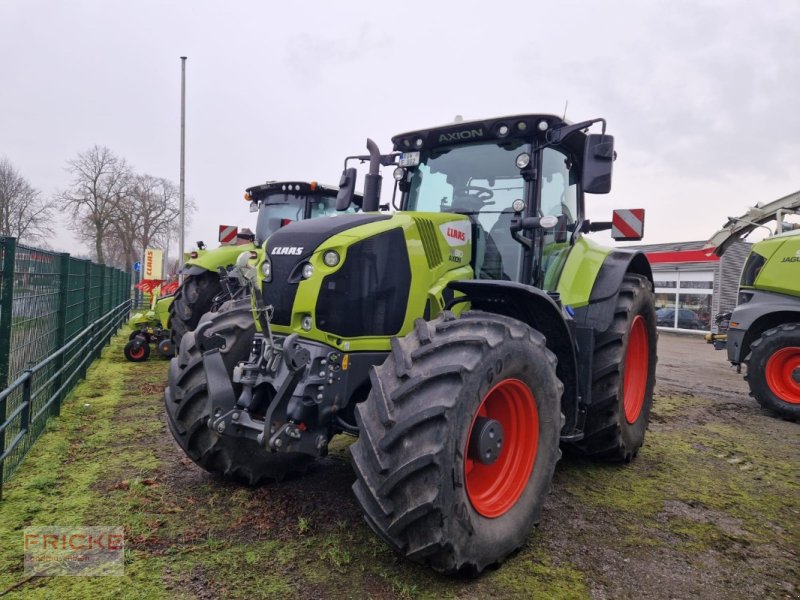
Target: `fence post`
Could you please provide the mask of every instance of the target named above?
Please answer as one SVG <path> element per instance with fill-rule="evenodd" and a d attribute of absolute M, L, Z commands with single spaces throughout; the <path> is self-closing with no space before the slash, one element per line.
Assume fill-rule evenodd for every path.
<path fill-rule="evenodd" d="M 100 289 L 98 302 L 99 306 L 99 313 L 97 319 L 99 320 L 105 313 L 105 283 L 107 267 L 101 263 L 100 266 Z M 101 335 L 95 342 L 97 344 L 94 355 L 94 360 L 100 357 L 102 350 L 103 339 Z"/>
<path fill-rule="evenodd" d="M 60 253 L 60 297 L 58 313 L 57 340 L 57 349 L 62 349 L 66 342 L 66 329 L 69 287 L 70 257 L 69 253 Z M 61 354 L 56 362 L 56 366 L 58 373 L 56 380 L 56 390 L 63 386 L 64 378 L 63 370 L 65 361 L 65 355 Z M 53 412 L 56 416 L 60 415 L 61 404 L 65 394 L 59 393 L 53 405 Z"/>
<path fill-rule="evenodd" d="M 89 327 L 90 319 L 91 291 L 92 277 L 92 270 L 93 264 L 90 260 L 86 260 L 84 267 L 84 286 L 83 309 L 83 325 L 82 329 L 84 330 Z M 83 379 L 86 375 L 87 367 L 85 363 L 84 363 L 80 371 L 80 378 Z"/>
<path fill-rule="evenodd" d="M 86 260 L 84 267 L 84 288 L 83 311 L 83 329 L 89 326 L 90 319 L 90 297 L 92 264 L 90 260 Z"/>
<path fill-rule="evenodd" d="M 0 391 L 8 386 L 12 315 L 16 246 L 16 239 L 11 237 L 0 238 L 3 249 L 2 280 L 0 284 Z M 5 415 L 0 413 L 0 417 L 4 420 Z"/>
<path fill-rule="evenodd" d="M 8 387 L 12 315 L 16 248 L 16 238 L 4 237 L 0 239 L 0 246 L 3 250 L 2 279 L 0 279 L 0 391 Z M 0 403 L 0 423 L 5 423 L 7 411 L 7 402 L 4 398 Z M 2 494 L 5 466 L 4 462 L 0 462 L 0 499 L 2 499 Z M 5 428 L 0 434 L 0 456 L 5 450 Z"/>

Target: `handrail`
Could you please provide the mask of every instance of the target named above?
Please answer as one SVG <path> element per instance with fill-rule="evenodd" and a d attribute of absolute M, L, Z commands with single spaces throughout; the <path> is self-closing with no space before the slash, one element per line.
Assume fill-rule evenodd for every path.
<path fill-rule="evenodd" d="M 33 430 L 40 420 L 49 417 L 54 406 L 60 410 L 60 402 L 74 386 L 77 380 L 84 375 L 86 367 L 97 357 L 96 352 L 107 343 L 129 314 L 132 302 L 128 299 L 117 305 L 76 334 L 69 341 L 36 364 L 26 369 L 7 387 L 0 392 L 0 406 L 3 410 L 0 414 L 4 419 L 0 424 L 0 441 L 5 442 L 5 434 L 12 424 L 16 424 L 20 430 L 10 429 L 14 437 L 7 443 L 0 444 L 0 500 L 2 495 L 6 461 L 29 435 L 38 436 L 45 427 Z M 36 390 L 31 389 L 35 375 L 55 362 L 57 367 L 46 380 L 38 385 Z M 4 408 L 9 398 L 21 389 L 22 401 L 6 416 Z M 50 392 L 48 400 L 32 415 L 33 401 L 55 385 L 59 386 Z M 67 359 L 62 358 L 70 352 L 74 354 Z M 22 457 L 28 450 L 24 449 Z"/>

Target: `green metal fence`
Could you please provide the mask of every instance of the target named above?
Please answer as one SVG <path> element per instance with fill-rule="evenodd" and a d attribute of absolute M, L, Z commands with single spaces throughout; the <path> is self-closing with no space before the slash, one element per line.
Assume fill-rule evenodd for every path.
<path fill-rule="evenodd" d="M 44 428 L 48 417 L 59 414 L 61 403 L 127 316 L 130 309 L 131 275 L 118 269 L 72 257 L 65 253 L 56 253 L 18 244 L 14 238 L 0 237 L 0 498 L 3 482 L 11 476 Z"/>

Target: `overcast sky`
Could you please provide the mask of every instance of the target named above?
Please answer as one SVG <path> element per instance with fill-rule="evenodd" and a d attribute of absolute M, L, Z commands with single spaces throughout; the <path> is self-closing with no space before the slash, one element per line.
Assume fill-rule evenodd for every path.
<path fill-rule="evenodd" d="M 186 189 L 199 208 L 186 234 L 187 243 L 215 240 L 217 224 L 254 225 L 241 194 L 245 188 L 270 179 L 298 179 L 337 183 L 345 155 L 363 152 L 368 135 L 386 152 L 393 133 L 446 123 L 459 113 L 467 119 L 518 113 L 562 113 L 568 100 L 567 118 L 574 121 L 605 116 L 619 152 L 611 195 L 586 197 L 589 217 L 605 221 L 613 208 L 646 208 L 645 243 L 707 239 L 731 216 L 800 189 L 800 4 L 799 0 L 741 1 L 531 1 L 281 2 L 1 0 L 0 5 L 0 152 L 35 186 L 49 196 L 69 183 L 66 161 L 95 144 L 108 146 L 138 171 L 179 180 L 180 55 L 188 55 Z M 84 252 L 67 230 L 66 216 L 52 247 L 71 252 Z"/>

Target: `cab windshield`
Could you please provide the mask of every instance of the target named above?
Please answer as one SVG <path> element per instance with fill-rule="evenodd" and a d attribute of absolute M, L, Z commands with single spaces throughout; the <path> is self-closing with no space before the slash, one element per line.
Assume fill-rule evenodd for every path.
<path fill-rule="evenodd" d="M 419 166 L 413 170 L 405 210 L 433 212 L 454 212 L 467 215 L 480 228 L 476 242 L 476 274 L 481 278 L 518 280 L 522 254 L 522 246 L 511 238 L 510 227 L 513 211 L 511 207 L 514 200 L 521 199 L 528 202 L 525 183 L 516 164 L 516 157 L 522 152 L 531 153 L 530 144 L 518 139 L 499 144 L 495 142 L 451 146 L 421 152 Z"/>
<path fill-rule="evenodd" d="M 306 218 L 306 204 L 310 202 L 310 218 L 334 215 L 338 214 L 336 210 L 336 195 L 319 195 L 271 194 L 259 206 L 256 230 L 256 241 L 259 246 L 275 231 L 291 222 L 302 220 Z"/>

